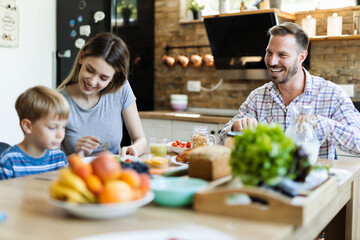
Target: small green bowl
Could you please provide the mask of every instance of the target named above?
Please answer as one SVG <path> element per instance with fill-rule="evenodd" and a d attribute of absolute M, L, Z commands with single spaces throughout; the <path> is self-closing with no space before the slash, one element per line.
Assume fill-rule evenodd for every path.
<path fill-rule="evenodd" d="M 151 180 L 151 186 L 152 190 L 155 194 L 154 202 L 160 205 L 171 207 L 177 207 L 186 206 L 192 204 L 195 193 L 200 190 L 204 189 L 207 185 L 207 181 L 200 179 L 195 178 L 175 177 L 165 177 L 159 176 Z"/>

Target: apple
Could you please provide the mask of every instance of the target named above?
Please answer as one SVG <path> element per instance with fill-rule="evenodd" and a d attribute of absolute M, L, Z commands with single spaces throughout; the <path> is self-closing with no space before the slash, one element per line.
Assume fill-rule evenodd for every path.
<path fill-rule="evenodd" d="M 93 173 L 97 176 L 104 182 L 117 179 L 120 176 L 121 172 L 121 166 L 117 160 L 108 152 L 101 152 L 98 156 L 97 158 L 96 158 L 90 163 L 92 167 L 93 171 Z"/>
<path fill-rule="evenodd" d="M 148 174 L 142 173 L 140 175 L 139 173 L 140 181 L 140 185 L 138 189 L 145 195 L 150 189 L 150 176 Z"/>
<path fill-rule="evenodd" d="M 73 172 L 84 180 L 86 180 L 93 172 L 92 166 L 89 164 L 83 164 L 85 163 L 77 165 L 73 168 Z"/>

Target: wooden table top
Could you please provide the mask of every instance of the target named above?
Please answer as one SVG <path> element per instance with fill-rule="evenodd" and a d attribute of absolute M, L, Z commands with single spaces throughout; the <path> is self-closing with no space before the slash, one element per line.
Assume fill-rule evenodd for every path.
<path fill-rule="evenodd" d="M 259 239 L 276 240 L 300 239 L 302 240 L 311 239 L 326 226 L 333 216 L 324 212 L 314 220 L 315 224 L 298 227 L 291 224 L 280 224 L 268 222 L 256 221 L 197 212 L 189 208 L 173 208 L 161 207 L 153 203 L 141 208 L 130 216 L 109 220 L 92 220 L 73 217 L 48 202 L 48 195 L 49 181 L 57 176 L 57 171 L 22 178 L 0 181 L 0 212 L 8 213 L 8 219 L 0 223 L 0 239 L 72 239 L 85 236 L 108 233 L 138 230 L 161 229 L 178 229 L 191 230 L 203 228 L 209 228 L 229 235 L 236 239 L 259 240 Z M 319 160 L 323 164 L 331 164 L 335 167 L 345 169 L 355 174 L 341 186 L 349 193 L 352 181 L 359 174 L 360 164 L 353 161 L 341 161 Z M 334 209 L 335 215 L 342 207 L 338 203 Z M 337 203 L 343 198 L 339 197 L 339 201 L 334 199 Z M 328 208 L 326 212 L 333 212 Z M 344 196 L 345 200 L 350 196 Z"/>

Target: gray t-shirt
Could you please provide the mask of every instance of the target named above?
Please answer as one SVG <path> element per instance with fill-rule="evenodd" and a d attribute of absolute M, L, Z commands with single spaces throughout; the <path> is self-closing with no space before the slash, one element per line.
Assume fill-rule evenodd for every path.
<path fill-rule="evenodd" d="M 119 154 L 119 149 L 123 134 L 122 129 L 123 122 L 122 117 L 122 111 L 131 105 L 136 99 L 134 94 L 128 81 L 127 80 L 118 92 L 103 95 L 97 104 L 92 108 L 87 110 L 80 107 L 73 99 L 65 87 L 58 91 L 68 100 L 71 109 L 65 133 L 65 137 L 62 143 L 61 147 L 67 156 L 75 152 L 75 146 L 78 139 L 84 136 L 94 136 L 100 138 L 100 144 L 106 142 L 111 146 L 110 151 L 115 154 Z M 95 149 L 93 153 L 102 150 L 100 149 Z"/>

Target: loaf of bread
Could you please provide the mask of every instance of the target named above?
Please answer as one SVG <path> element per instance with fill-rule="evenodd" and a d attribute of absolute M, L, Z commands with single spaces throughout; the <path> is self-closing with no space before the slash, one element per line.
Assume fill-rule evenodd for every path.
<path fill-rule="evenodd" d="M 200 178 L 206 180 L 213 180 L 227 176 L 231 174 L 230 159 L 231 149 L 227 147 L 218 145 L 219 146 L 207 146 L 199 147 L 195 149 L 189 153 L 189 164 L 188 173 L 189 177 Z"/>

